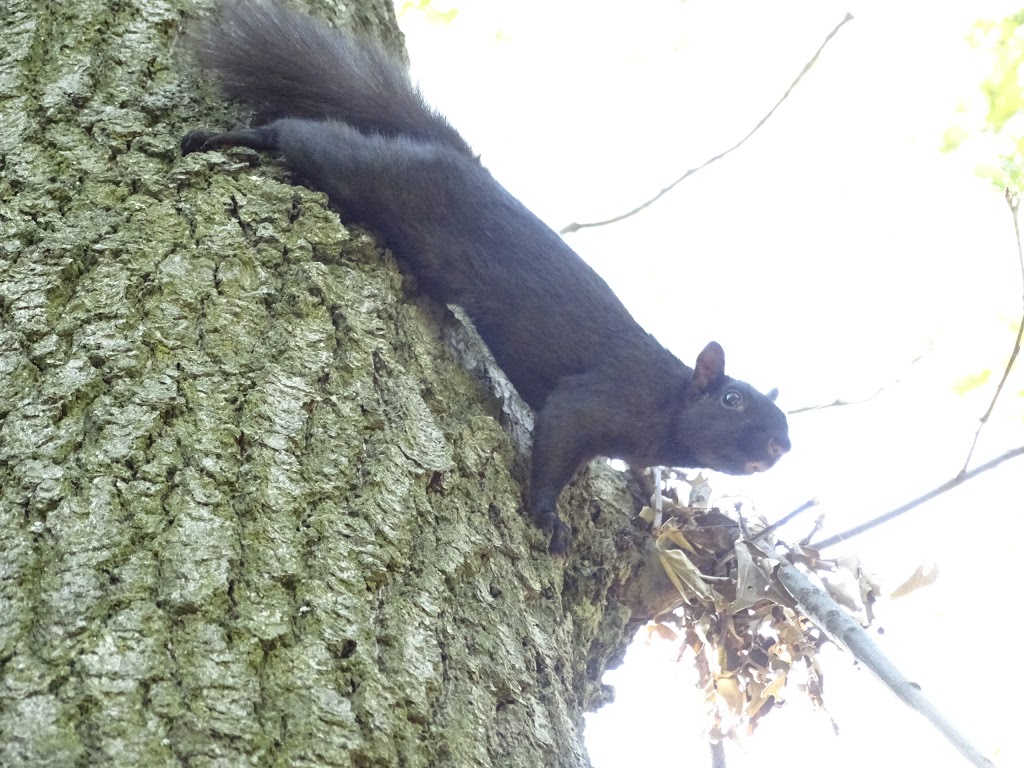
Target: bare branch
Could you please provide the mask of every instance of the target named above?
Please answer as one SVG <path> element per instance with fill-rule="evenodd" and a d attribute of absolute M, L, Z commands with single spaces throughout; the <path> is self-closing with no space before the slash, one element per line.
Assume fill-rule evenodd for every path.
<path fill-rule="evenodd" d="M 687 178 L 742 146 L 749 138 L 765 124 L 787 98 L 806 73 L 810 70 L 828 43 L 838 32 L 841 27 L 853 19 L 852 14 L 847 13 L 843 20 L 828 34 L 813 56 L 805 65 L 796 78 L 778 101 L 764 117 L 756 124 L 752 130 L 733 146 L 712 157 L 697 167 L 687 170 L 681 177 L 659 192 L 655 196 L 627 213 L 602 221 L 582 223 L 570 223 L 560 230 L 560 234 L 568 234 L 587 228 L 602 226 L 618 222 L 634 215 L 647 208 L 666 194 Z"/>
<path fill-rule="evenodd" d="M 816 507 L 820 502 L 815 497 L 805 502 L 797 508 L 780 519 L 776 522 L 770 525 L 752 537 L 751 541 L 756 541 L 770 534 L 796 517 L 809 509 Z"/>
<path fill-rule="evenodd" d="M 1024 316 L 1022 316 L 1014 346 L 1002 376 L 987 410 L 981 419 L 963 466 L 960 472 L 961 475 L 965 473 L 970 462 L 982 431 L 989 419 L 1020 351 L 1022 336 L 1024 336 Z M 1024 285 L 1024 252 L 1022 248 L 1018 214 L 1020 199 L 1019 193 L 1012 192 L 1008 187 L 1005 191 L 1006 200 L 1012 215 L 1022 275 L 1022 285 Z"/>
<path fill-rule="evenodd" d="M 712 768 L 727 768 L 726 758 L 724 748 L 724 743 L 721 741 L 713 741 L 710 743 L 711 757 L 711 764 Z"/>
<path fill-rule="evenodd" d="M 819 550 L 850 539 L 866 531 L 903 514 L 981 474 L 990 470 L 1008 460 L 1024 454 L 1024 446 L 1019 446 L 970 471 L 958 473 L 954 478 L 917 498 L 889 512 L 853 528 L 810 545 Z"/>
<path fill-rule="evenodd" d="M 839 398 L 830 403 L 805 406 L 787 411 L 787 415 L 791 415 L 811 412 L 828 408 L 862 404 L 870 401 L 891 387 L 901 383 L 902 378 L 896 378 L 880 387 L 871 394 L 859 399 L 853 400 L 846 400 Z M 909 367 L 912 367 L 925 358 L 928 352 L 919 355 L 909 362 Z"/>
<path fill-rule="evenodd" d="M 993 768 L 993 764 L 950 723 L 924 695 L 919 685 L 908 679 L 882 652 L 863 628 L 845 611 L 776 550 L 760 545 L 766 554 L 770 551 L 781 563 L 774 572 L 777 579 L 796 602 L 801 612 L 810 619 L 834 642 L 868 667 L 877 678 L 909 706 L 922 714 L 950 741 L 971 764 L 980 768 Z"/>

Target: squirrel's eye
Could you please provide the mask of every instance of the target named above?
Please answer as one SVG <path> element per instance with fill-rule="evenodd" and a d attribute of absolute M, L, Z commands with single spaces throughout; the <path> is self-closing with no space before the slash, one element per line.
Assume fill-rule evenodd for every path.
<path fill-rule="evenodd" d="M 722 395 L 722 404 L 730 408 L 739 408 L 742 403 L 742 396 L 737 390 L 729 390 Z"/>

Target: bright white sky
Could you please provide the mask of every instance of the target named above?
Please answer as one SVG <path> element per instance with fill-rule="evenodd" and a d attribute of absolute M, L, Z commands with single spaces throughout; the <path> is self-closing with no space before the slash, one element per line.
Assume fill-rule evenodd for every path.
<path fill-rule="evenodd" d="M 1000 375 L 1020 317 L 1022 287 L 1011 220 L 1001 195 L 974 175 L 975 165 L 993 159 L 993 145 L 979 140 L 948 156 L 937 151 L 944 131 L 956 123 L 979 126 L 984 105 L 979 88 L 991 62 L 964 42 L 974 19 L 1003 17 L 1019 8 L 1013 1 L 883 2 L 679 0 L 452 0 L 459 13 L 450 23 L 433 23 L 419 10 L 402 14 L 415 72 L 428 95 L 466 136 L 501 182 L 555 228 L 623 213 L 745 134 L 772 106 L 846 10 L 855 14 L 775 116 L 740 150 L 697 174 L 644 213 L 626 222 L 568 236 L 568 242 L 604 276 L 641 323 L 690 364 L 706 341 L 716 338 L 728 352 L 729 372 L 765 389 L 778 385 L 783 409 L 863 397 L 899 379 L 867 404 L 791 417 L 794 452 L 768 474 L 748 479 L 714 479 L 715 491 L 746 492 L 769 519 L 776 519 L 811 497 L 820 498 L 829 534 L 878 515 L 950 478 L 959 469 L 995 382 L 964 397 L 953 391 L 957 379 L 989 369 Z M 923 562 L 937 561 L 941 575 L 936 586 L 878 607 L 884 649 L 979 747 L 1003 766 L 1024 765 L 1014 673 L 1020 609 L 1012 596 L 1019 559 L 1024 463 L 1019 459 L 848 545 L 893 588 Z M 820 761 L 835 768 L 865 764 L 951 766 L 965 764 L 932 728 L 840 653 L 826 653 L 826 701 L 842 732 L 837 739 L 826 716 L 810 713 L 798 696 L 768 716 L 742 749 L 729 749 L 729 768 Z M 587 741 L 595 768 L 611 768 L 662 759 L 666 765 L 708 765 L 700 698 L 688 666 L 671 663 L 664 649 L 634 647 L 623 669 L 610 675 L 618 702 L 589 718 Z M 1024 381 L 1014 377 L 976 452 L 976 465 L 1024 441 Z M 792 541 L 804 535 L 814 514 L 782 533 Z"/>

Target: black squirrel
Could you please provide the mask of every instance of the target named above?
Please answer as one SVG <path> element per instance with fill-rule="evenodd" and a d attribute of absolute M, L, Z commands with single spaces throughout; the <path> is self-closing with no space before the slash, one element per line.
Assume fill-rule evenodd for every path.
<path fill-rule="evenodd" d="M 712 341 L 701 352 L 691 370 L 639 326 L 606 283 L 571 248 L 495 180 L 445 118 L 428 107 L 401 63 L 374 43 L 337 32 L 307 16 L 270 3 L 222 3 L 218 18 L 196 34 L 195 46 L 204 67 L 217 73 L 227 95 L 255 109 L 254 127 L 219 133 L 193 130 L 181 139 L 182 154 L 239 146 L 282 152 L 289 167 L 325 193 L 345 215 L 369 225 L 413 270 L 429 296 L 462 307 L 518 392 L 536 413 L 529 504 L 533 520 L 551 535 L 550 552 L 565 554 L 571 534 L 556 512 L 557 497 L 582 463 L 598 456 L 621 457 L 636 466 L 670 465 L 744 474 L 769 469 L 790 447 L 786 417 L 769 396 L 725 375 L 723 347 Z"/>

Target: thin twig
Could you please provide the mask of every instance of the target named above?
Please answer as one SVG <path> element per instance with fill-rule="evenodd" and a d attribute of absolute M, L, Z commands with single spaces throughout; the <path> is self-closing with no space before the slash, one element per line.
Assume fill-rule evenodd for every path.
<path fill-rule="evenodd" d="M 855 400 L 845 400 L 838 398 L 834 401 L 830 403 L 806 406 L 801 407 L 787 411 L 787 415 L 792 415 L 821 410 L 834 407 L 862 404 L 870 401 L 888 389 L 901 383 L 902 378 L 897 378 L 883 385 L 871 394 L 863 398 Z M 925 358 L 928 353 L 922 353 L 909 362 L 909 367 L 912 367 Z"/>
<path fill-rule="evenodd" d="M 1024 316 L 1022 316 L 1014 346 L 1002 376 L 987 410 L 981 419 L 965 461 L 960 473 L 962 475 L 966 472 L 983 429 L 988 422 L 1021 348 L 1021 342 L 1024 335 Z M 1022 250 L 1021 237 L 1018 217 L 1020 198 L 1019 194 L 1007 188 L 1005 192 L 1005 197 L 1012 215 L 1022 275 L 1022 286 L 1024 286 L 1024 250 Z"/>
<path fill-rule="evenodd" d="M 891 511 L 853 528 L 810 545 L 819 550 L 850 539 L 866 531 L 905 513 L 928 501 L 997 466 L 1008 460 L 1024 454 L 1024 446 L 1019 446 L 970 471 L 960 473 L 950 480 L 919 497 Z"/>
<path fill-rule="evenodd" d="M 798 545 L 810 547 L 810 541 L 824 528 L 824 520 L 825 518 L 823 514 L 819 514 L 816 519 L 812 528 L 803 538 L 798 541 Z"/>
<path fill-rule="evenodd" d="M 744 144 L 749 138 L 765 124 L 787 98 L 806 73 L 810 70 L 828 43 L 838 32 L 841 27 L 853 19 L 852 14 L 847 13 L 843 20 L 828 34 L 813 56 L 804 66 L 799 74 L 775 105 L 771 109 L 739 142 L 696 167 L 686 171 L 681 177 L 663 189 L 652 198 L 628 212 L 603 221 L 580 223 L 570 223 L 560 230 L 560 234 L 568 234 L 587 228 L 602 226 L 618 222 L 634 215 L 647 208 L 673 189 L 684 180 L 716 161 L 721 159 Z"/>
<path fill-rule="evenodd" d="M 819 504 L 818 499 L 812 498 L 776 522 L 770 525 L 752 537 L 751 541 L 756 541 L 766 536 L 787 523 L 797 516 Z"/>

